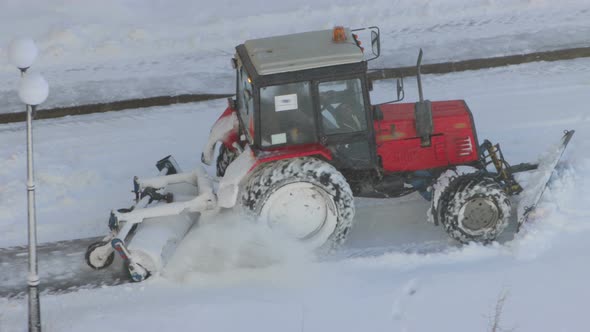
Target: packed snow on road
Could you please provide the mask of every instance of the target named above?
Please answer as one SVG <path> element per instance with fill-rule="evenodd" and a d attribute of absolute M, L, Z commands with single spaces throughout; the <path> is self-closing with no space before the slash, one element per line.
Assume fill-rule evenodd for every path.
<path fill-rule="evenodd" d="M 478 137 L 501 143 L 505 158 L 513 163 L 535 161 L 560 138 L 566 128 L 577 131 L 555 172 L 537 210 L 521 232 L 514 235 L 514 223 L 494 244 L 461 246 L 449 240 L 443 229 L 426 221 L 429 204 L 417 194 L 397 199 L 356 199 L 357 210 L 354 225 L 343 248 L 329 257 L 319 257 L 233 211 L 202 217 L 199 226 L 189 232 L 163 272 L 141 283 L 78 290 L 41 296 L 43 329 L 47 331 L 132 331 L 191 330 L 224 331 L 245 330 L 268 331 L 488 331 L 497 323 L 502 329 L 520 331 L 579 331 L 590 325 L 585 309 L 590 290 L 587 286 L 590 225 L 586 205 L 590 194 L 590 121 L 585 102 L 590 91 L 590 59 L 577 59 L 423 77 L 424 93 L 431 100 L 465 99 L 474 115 Z M 321 1 L 269 5 L 259 0 L 248 6 L 221 1 L 214 4 L 109 1 L 97 4 L 62 1 L 47 3 L 5 1 L 0 28 L 15 33 L 0 36 L 0 112 L 21 111 L 17 90 L 19 71 L 7 63 L 7 45 L 21 33 L 36 40 L 41 50 L 34 68 L 43 73 L 53 88 L 46 107 L 72 105 L 145 96 L 201 92 L 232 92 L 236 83 L 229 61 L 237 44 L 251 38 L 334 27 L 379 25 L 382 30 L 382 57 L 371 67 L 411 66 L 421 46 L 427 63 L 588 45 L 590 6 L 582 1 L 448 1 L 443 4 L 427 1 L 378 1 L 367 4 Z M 132 176 L 155 176 L 154 162 L 171 153 L 185 170 L 198 165 L 211 127 L 226 106 L 226 100 L 34 121 L 39 243 L 105 235 L 110 209 L 127 205 L 132 200 Z M 26 245 L 26 160 L 25 123 L 0 124 L 0 248 Z M 24 298 L 0 298 L 0 331 L 26 331 L 28 306 Z M 68 258 L 56 253 L 51 267 L 40 262 L 41 283 L 49 272 L 67 279 L 73 276 Z M 11 262 L 0 260 L 0 285 L 26 283 L 26 274 L 11 273 Z M 395 87 L 391 81 L 377 82 L 371 96 L 373 104 L 393 98 Z M 417 101 L 416 80 L 406 78 L 406 101 Z M 523 184 L 534 181 L 536 173 L 518 175 Z M 213 177 L 215 167 L 206 169 Z"/>

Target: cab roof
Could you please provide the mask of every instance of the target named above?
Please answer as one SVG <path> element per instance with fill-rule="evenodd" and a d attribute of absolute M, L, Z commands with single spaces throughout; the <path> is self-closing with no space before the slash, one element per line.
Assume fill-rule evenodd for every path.
<path fill-rule="evenodd" d="M 333 30 L 322 30 L 249 40 L 243 43 L 251 62 L 259 75 L 265 75 L 310 69 L 329 66 L 362 62 L 364 58 L 362 50 L 356 43 L 350 29 L 344 28 L 346 40 L 337 42 L 333 41 Z"/>

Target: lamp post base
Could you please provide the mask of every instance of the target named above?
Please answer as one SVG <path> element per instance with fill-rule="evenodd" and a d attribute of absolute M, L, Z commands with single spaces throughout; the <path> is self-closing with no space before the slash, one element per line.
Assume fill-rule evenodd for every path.
<path fill-rule="evenodd" d="M 38 285 L 33 286 L 29 285 L 28 290 L 28 294 L 29 294 L 28 298 L 29 320 L 29 332 L 41 332 L 40 306 L 39 295 Z"/>

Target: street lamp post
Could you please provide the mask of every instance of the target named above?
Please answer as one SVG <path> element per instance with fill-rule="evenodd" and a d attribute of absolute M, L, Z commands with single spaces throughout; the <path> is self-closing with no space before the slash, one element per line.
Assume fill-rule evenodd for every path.
<path fill-rule="evenodd" d="M 37 55 L 37 49 L 33 41 L 29 39 L 19 39 L 12 42 L 9 49 L 9 54 L 11 62 L 17 66 L 21 72 L 21 81 L 19 87 L 19 96 L 22 102 L 26 104 L 27 154 L 27 194 L 29 261 L 29 271 L 27 280 L 28 286 L 29 331 L 41 332 L 41 326 L 39 292 L 38 288 L 40 281 L 38 274 L 37 267 L 36 247 L 37 243 L 36 228 L 35 203 L 35 188 L 34 175 L 33 152 L 32 120 L 36 106 L 44 102 L 48 95 L 49 89 L 48 84 L 40 74 L 32 73 L 27 73 L 27 69 L 31 66 Z"/>

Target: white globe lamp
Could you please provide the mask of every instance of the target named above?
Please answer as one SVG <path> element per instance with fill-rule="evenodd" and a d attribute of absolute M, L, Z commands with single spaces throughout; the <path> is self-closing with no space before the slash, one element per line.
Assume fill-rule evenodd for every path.
<path fill-rule="evenodd" d="M 36 106 L 42 103 L 47 99 L 49 92 L 49 86 L 47 82 L 41 74 L 37 73 L 27 73 L 21 80 L 19 87 L 19 96 L 22 102 L 28 105 Z"/>
<path fill-rule="evenodd" d="M 8 54 L 10 62 L 22 71 L 26 71 L 34 62 L 38 54 L 38 50 L 33 40 L 28 38 L 20 38 L 12 41 L 10 45 L 9 44 Z"/>

